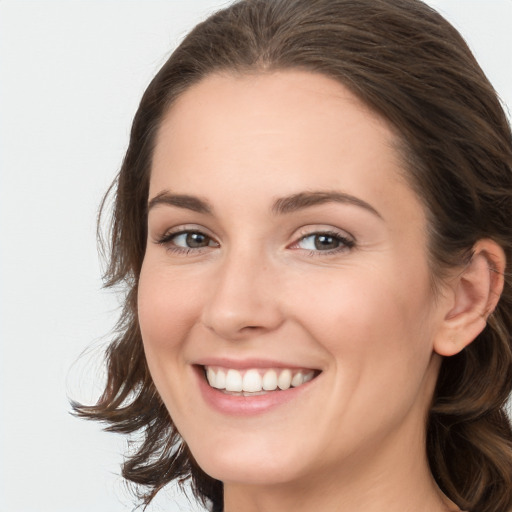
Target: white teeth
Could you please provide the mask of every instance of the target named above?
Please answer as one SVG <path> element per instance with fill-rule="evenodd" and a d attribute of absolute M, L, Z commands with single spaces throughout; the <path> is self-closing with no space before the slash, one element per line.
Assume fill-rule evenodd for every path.
<path fill-rule="evenodd" d="M 239 392 L 243 390 L 243 383 L 242 376 L 239 371 L 233 369 L 229 369 L 226 374 L 225 387 L 226 391 L 230 391 Z"/>
<path fill-rule="evenodd" d="M 314 372 L 312 371 L 304 375 L 303 379 L 303 383 L 309 382 L 309 381 L 313 379 L 314 375 Z"/>
<path fill-rule="evenodd" d="M 262 378 L 259 373 L 256 369 L 252 369 L 247 371 L 243 377 L 243 391 L 252 392 L 257 392 L 262 390 Z"/>
<path fill-rule="evenodd" d="M 217 388 L 217 386 L 216 381 L 217 383 L 216 375 L 215 371 L 210 367 L 208 367 L 207 370 L 207 379 L 211 387 Z"/>
<path fill-rule="evenodd" d="M 285 390 L 289 388 L 290 388 L 292 379 L 292 374 L 291 370 L 286 369 L 282 371 L 281 372 L 278 378 L 278 386 L 281 390 Z"/>
<path fill-rule="evenodd" d="M 226 385 L 226 374 L 224 370 L 220 369 L 217 371 L 216 378 L 215 387 L 218 389 L 225 389 Z"/>
<path fill-rule="evenodd" d="M 276 371 L 272 370 L 267 370 L 264 375 L 263 378 L 262 389 L 268 391 L 272 391 L 276 390 L 277 386 L 277 375 Z"/>
<path fill-rule="evenodd" d="M 293 377 L 291 381 L 291 386 L 296 387 L 300 385 L 304 382 L 304 378 L 302 372 L 297 372 Z"/>
<path fill-rule="evenodd" d="M 315 371 L 311 370 L 299 370 L 283 369 L 279 370 L 273 369 L 251 369 L 239 371 L 234 369 L 225 369 L 218 367 L 206 367 L 206 378 L 211 387 L 229 392 L 238 393 L 263 393 L 269 391 L 286 390 L 292 387 L 297 387 L 313 379 Z"/>

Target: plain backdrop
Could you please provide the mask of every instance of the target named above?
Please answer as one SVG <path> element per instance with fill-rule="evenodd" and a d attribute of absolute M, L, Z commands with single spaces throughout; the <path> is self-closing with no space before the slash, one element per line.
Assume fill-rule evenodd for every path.
<path fill-rule="evenodd" d="M 114 294 L 101 291 L 100 266 L 96 250 L 95 227 L 97 209 L 103 194 L 119 168 L 127 142 L 131 120 L 145 86 L 189 28 L 227 1 L 203 0 L 48 1 L 0 0 L 0 343 L 0 512 L 126 512 L 134 509 L 118 471 L 125 440 L 102 432 L 99 425 L 77 420 L 69 414 L 68 396 L 90 403 L 98 395 L 103 376 L 100 365 L 101 353 L 116 318 L 118 303 Z M 512 106 L 512 0 L 432 0 L 428 2 L 439 9 L 463 33 L 504 102 Z M 147 511 L 198 511 L 177 489 L 170 488 Z"/>

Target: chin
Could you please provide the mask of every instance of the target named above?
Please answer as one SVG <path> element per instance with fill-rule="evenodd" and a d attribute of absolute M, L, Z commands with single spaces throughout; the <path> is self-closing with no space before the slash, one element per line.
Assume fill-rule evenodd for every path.
<path fill-rule="evenodd" d="M 299 478 L 304 470 L 304 459 L 295 447 L 291 452 L 284 447 L 278 447 L 272 442 L 266 443 L 259 438 L 258 442 L 246 442 L 241 445 L 237 443 L 216 444 L 212 443 L 200 448 L 192 446 L 191 451 L 196 461 L 203 471 L 213 478 L 225 482 L 252 485 L 272 485 L 289 482 Z"/>

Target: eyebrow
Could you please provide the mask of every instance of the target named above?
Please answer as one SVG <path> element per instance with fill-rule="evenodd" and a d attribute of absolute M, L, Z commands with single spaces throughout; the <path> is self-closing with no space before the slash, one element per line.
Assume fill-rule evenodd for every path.
<path fill-rule="evenodd" d="M 333 202 L 352 205 L 360 207 L 383 219 L 381 215 L 373 206 L 361 199 L 346 193 L 334 191 L 315 191 L 311 192 L 303 192 L 281 198 L 276 200 L 272 208 L 273 213 L 278 214 L 285 214 L 294 212 L 306 208 L 327 203 Z"/>
<path fill-rule="evenodd" d="M 193 196 L 189 195 L 173 194 L 166 190 L 164 190 L 151 199 L 148 204 L 148 211 L 159 205 L 168 205 L 191 210 L 199 213 L 208 214 L 212 214 L 212 208 L 206 200 Z"/>
<path fill-rule="evenodd" d="M 271 209 L 272 213 L 278 215 L 291 213 L 314 206 L 333 202 L 352 205 L 360 207 L 368 211 L 383 220 L 381 215 L 373 206 L 361 199 L 346 193 L 335 191 L 307 191 L 280 198 L 275 201 Z M 192 195 L 174 194 L 164 190 L 151 199 L 148 204 L 148 211 L 159 205 L 168 205 L 190 210 L 198 213 L 207 214 L 211 214 L 213 210 L 212 206 L 204 199 Z"/>

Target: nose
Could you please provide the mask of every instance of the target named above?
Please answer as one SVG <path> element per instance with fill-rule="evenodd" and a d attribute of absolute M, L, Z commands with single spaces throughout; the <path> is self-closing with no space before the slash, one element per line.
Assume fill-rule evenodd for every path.
<path fill-rule="evenodd" d="M 266 260 L 253 254 L 245 255 L 239 252 L 228 255 L 220 265 L 212 282 L 202 310 L 201 320 L 204 326 L 221 338 L 229 340 L 238 340 L 269 332 L 278 328 L 284 320 L 279 304 L 276 287 L 277 283 L 276 272 Z"/>

